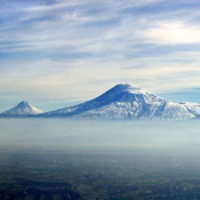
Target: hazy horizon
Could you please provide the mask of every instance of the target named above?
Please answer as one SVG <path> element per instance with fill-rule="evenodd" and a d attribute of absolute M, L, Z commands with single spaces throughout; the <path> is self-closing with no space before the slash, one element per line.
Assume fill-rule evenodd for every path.
<path fill-rule="evenodd" d="M 34 148 L 62 150 L 74 150 L 79 149 L 86 150 L 90 152 L 97 151 L 103 151 L 110 150 L 114 152 L 138 150 L 144 151 L 153 150 L 151 151 L 174 152 L 181 153 L 181 151 L 185 152 L 194 153 L 200 148 L 199 145 L 200 136 L 198 130 L 198 121 L 194 120 L 175 121 L 159 120 L 155 121 L 149 120 L 136 121 L 116 120 L 78 120 L 61 118 L 57 119 L 34 119 L 25 118 L 21 119 L 0 119 L 0 124 L 1 128 L 0 135 L 1 140 L 0 143 L 0 147 L 11 148 L 25 148 L 30 149 Z"/>

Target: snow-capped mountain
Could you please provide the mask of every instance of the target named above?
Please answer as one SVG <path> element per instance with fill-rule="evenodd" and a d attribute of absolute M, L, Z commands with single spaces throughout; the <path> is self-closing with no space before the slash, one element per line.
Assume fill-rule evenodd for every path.
<path fill-rule="evenodd" d="M 33 106 L 27 102 L 23 101 L 21 102 L 16 106 L 0 114 L 0 115 L 7 116 L 15 116 L 34 115 L 42 113 L 42 111 Z"/>
<path fill-rule="evenodd" d="M 200 115 L 200 104 L 190 103 L 177 103 L 166 100 L 143 89 L 137 88 L 132 86 L 128 84 L 119 84 L 109 90 L 95 99 L 74 106 L 68 107 L 45 113 L 26 102 L 23 101 L 16 106 L 11 109 L 4 112 L 0 114 L 1 117 L 18 116 L 24 116 L 47 117 L 71 117 L 82 118 L 105 119 L 181 119 L 179 120 L 194 118 Z"/>
<path fill-rule="evenodd" d="M 186 103 L 177 103 L 166 100 L 145 90 L 139 88 L 133 87 L 128 84 L 119 84 L 109 90 L 100 96 L 90 101 L 77 105 L 45 113 L 43 116 L 54 117 L 79 117 L 83 118 L 106 119 L 184 119 L 193 118 L 200 114 L 200 104 Z"/>

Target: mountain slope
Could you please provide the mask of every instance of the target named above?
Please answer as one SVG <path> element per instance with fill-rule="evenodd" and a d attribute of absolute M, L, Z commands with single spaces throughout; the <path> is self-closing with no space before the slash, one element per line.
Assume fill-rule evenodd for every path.
<path fill-rule="evenodd" d="M 78 105 L 65 108 L 46 113 L 43 115 L 50 117 L 79 117 L 84 118 L 107 119 L 184 119 L 193 118 L 200 113 L 200 104 L 184 103 L 176 103 L 169 101 L 167 101 L 160 97 L 150 93 L 148 91 L 138 88 L 133 87 L 128 84 L 119 84 L 109 90 L 100 96 L 92 100 Z"/>
<path fill-rule="evenodd" d="M 6 116 L 15 116 L 34 115 L 42 113 L 42 111 L 33 106 L 27 102 L 23 101 L 21 102 L 16 106 L 2 113 L 1 114 L 1 115 Z"/>

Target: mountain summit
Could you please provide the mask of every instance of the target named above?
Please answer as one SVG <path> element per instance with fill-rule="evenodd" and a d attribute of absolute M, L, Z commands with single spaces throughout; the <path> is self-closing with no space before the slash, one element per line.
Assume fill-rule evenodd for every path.
<path fill-rule="evenodd" d="M 42 111 L 33 106 L 27 102 L 25 101 L 20 102 L 17 106 L 16 106 L 2 113 L 1 114 L 1 115 L 6 116 L 18 116 L 29 115 L 33 115 L 42 113 Z"/>
<path fill-rule="evenodd" d="M 166 100 L 145 90 L 132 86 L 128 84 L 119 84 L 109 90 L 103 94 L 98 97 L 94 99 L 81 104 L 45 113 L 44 116 L 53 117 L 78 117 L 82 118 L 105 119 L 184 119 L 193 118 L 200 114 L 200 104 L 184 103 L 177 103 Z"/>

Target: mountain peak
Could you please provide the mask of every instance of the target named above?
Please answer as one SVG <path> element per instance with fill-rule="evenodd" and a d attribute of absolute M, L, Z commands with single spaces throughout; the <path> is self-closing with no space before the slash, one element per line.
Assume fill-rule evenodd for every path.
<path fill-rule="evenodd" d="M 101 95 L 91 100 L 81 104 L 69 107 L 64 108 L 46 113 L 49 116 L 60 116 L 58 115 L 67 116 L 71 116 L 89 114 L 96 112 L 95 115 L 96 115 L 106 115 L 102 117 L 118 118 L 126 118 L 131 115 L 132 116 L 133 114 L 135 118 L 140 115 L 142 111 L 148 112 L 148 105 L 152 104 L 153 105 L 160 105 L 165 100 L 144 90 L 133 86 L 129 84 L 118 84 L 111 88 Z"/>
<path fill-rule="evenodd" d="M 149 92 L 143 89 L 136 87 L 135 87 L 130 84 L 118 84 L 112 88 L 110 89 L 112 90 L 120 92 L 128 92 L 134 94 L 150 94 Z"/>
<path fill-rule="evenodd" d="M 22 101 L 14 107 L 0 114 L 3 114 L 1 115 L 12 116 L 16 116 L 31 115 L 38 114 L 42 113 L 42 111 L 33 106 L 27 102 L 26 101 Z"/>
<path fill-rule="evenodd" d="M 113 87 L 114 88 L 122 89 L 122 90 L 132 87 L 132 85 L 128 84 L 124 83 L 126 84 L 122 83 L 120 84 L 118 84 Z"/>
<path fill-rule="evenodd" d="M 16 106 L 31 106 L 28 102 L 24 101 L 22 101 Z"/>

